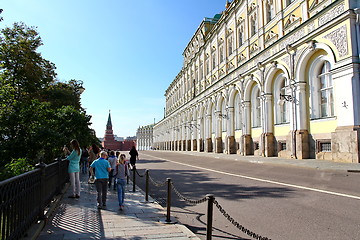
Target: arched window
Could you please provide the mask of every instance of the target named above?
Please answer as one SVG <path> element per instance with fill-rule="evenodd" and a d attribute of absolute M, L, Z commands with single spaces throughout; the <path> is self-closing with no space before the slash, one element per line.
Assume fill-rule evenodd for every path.
<path fill-rule="evenodd" d="M 242 26 L 238 28 L 238 42 L 239 46 L 237 47 L 240 47 L 244 42 L 244 33 L 243 26 Z"/>
<path fill-rule="evenodd" d="M 229 36 L 228 39 L 228 56 L 230 56 L 233 52 L 233 36 Z"/>
<path fill-rule="evenodd" d="M 260 90 L 258 86 L 256 85 L 253 89 L 251 95 L 251 105 L 252 123 L 252 127 L 260 127 L 261 125 L 261 105 Z"/>
<path fill-rule="evenodd" d="M 212 55 L 212 69 L 215 69 L 216 65 L 216 56 L 215 51 Z"/>
<path fill-rule="evenodd" d="M 309 74 L 310 96 L 310 118 L 313 119 L 331 117 L 335 116 L 334 107 L 333 84 L 331 73 L 331 63 L 323 56 L 316 58 L 310 68 Z"/>
<path fill-rule="evenodd" d="M 222 44 L 219 48 L 219 54 L 220 62 L 221 64 L 224 60 L 224 48 Z"/>
<path fill-rule="evenodd" d="M 242 120 L 241 101 L 240 96 L 238 93 L 235 97 L 234 106 L 234 114 L 235 130 L 239 130 L 242 129 Z"/>
<path fill-rule="evenodd" d="M 275 14 L 275 10 L 273 0 L 267 0 L 265 4 L 266 4 L 266 17 L 267 23 L 271 21 L 274 18 Z"/>
<path fill-rule="evenodd" d="M 319 89 L 320 95 L 319 93 L 320 101 L 320 107 L 321 117 L 330 117 L 334 116 L 334 103 L 333 90 L 333 86 L 332 79 L 330 71 L 330 64 L 328 61 L 324 61 L 321 67 L 320 73 L 318 77 L 319 81 Z"/>
<path fill-rule="evenodd" d="M 292 93 L 286 90 L 291 90 L 286 87 L 286 79 L 284 75 L 285 74 L 281 74 L 279 75 L 278 75 L 274 82 L 274 107 L 275 123 L 278 124 L 288 123 L 289 121 L 289 102 L 285 101 L 284 98 L 281 98 L 280 95 L 288 95 Z"/>
<path fill-rule="evenodd" d="M 208 58 L 205 63 L 206 67 L 206 75 L 208 75 L 210 73 L 209 60 Z"/>
<path fill-rule="evenodd" d="M 257 19 L 256 14 L 253 14 L 250 18 L 250 22 L 251 36 L 254 36 L 256 34 L 257 30 Z"/>

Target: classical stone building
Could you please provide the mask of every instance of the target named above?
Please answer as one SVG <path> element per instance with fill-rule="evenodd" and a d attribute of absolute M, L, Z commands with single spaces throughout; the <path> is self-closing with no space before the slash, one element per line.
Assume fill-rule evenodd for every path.
<path fill-rule="evenodd" d="M 183 67 L 165 92 L 166 100 L 166 117 L 154 126 L 154 147 L 167 150 L 196 151 L 249 155 L 258 155 L 266 157 L 276 156 L 301 159 L 310 158 L 359 163 L 360 90 L 359 71 L 360 37 L 360 1 L 356 0 L 234 0 L 227 3 L 222 13 L 203 20 L 183 52 L 184 62 Z"/>
<path fill-rule="evenodd" d="M 149 150 L 153 149 L 153 128 L 154 124 L 150 124 L 150 125 L 140 127 L 137 129 L 137 133 L 136 136 L 137 140 L 138 150 Z"/>

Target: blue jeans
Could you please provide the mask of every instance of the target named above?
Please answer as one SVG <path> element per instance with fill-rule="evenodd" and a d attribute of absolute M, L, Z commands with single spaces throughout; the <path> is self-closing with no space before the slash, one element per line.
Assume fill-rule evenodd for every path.
<path fill-rule="evenodd" d="M 124 203 L 125 193 L 126 179 L 117 179 L 117 188 L 118 196 L 119 206 L 122 206 Z"/>

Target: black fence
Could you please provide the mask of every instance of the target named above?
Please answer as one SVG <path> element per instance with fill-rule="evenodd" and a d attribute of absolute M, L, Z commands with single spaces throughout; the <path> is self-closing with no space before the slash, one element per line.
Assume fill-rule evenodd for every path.
<path fill-rule="evenodd" d="M 44 213 L 46 208 L 51 202 L 55 195 L 59 194 L 68 180 L 67 167 L 68 161 L 60 159 L 48 165 L 39 162 L 36 169 L 4 181 L 0 182 L 0 239 L 5 240 L 11 240 L 21 238 L 31 226 L 36 221 L 44 218 Z"/>

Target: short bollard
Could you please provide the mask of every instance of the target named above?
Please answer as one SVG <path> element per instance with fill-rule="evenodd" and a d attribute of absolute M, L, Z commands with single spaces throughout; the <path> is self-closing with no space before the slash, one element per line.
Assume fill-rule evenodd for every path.
<path fill-rule="evenodd" d="M 136 180 L 136 167 L 134 164 L 132 171 L 133 169 L 133 192 L 135 192 Z"/>
<path fill-rule="evenodd" d="M 148 202 L 149 200 L 148 201 L 149 189 L 149 171 L 147 168 L 145 172 L 146 180 L 146 190 L 145 188 L 146 192 L 145 197 L 145 201 Z"/>
<path fill-rule="evenodd" d="M 166 222 L 169 223 L 171 222 L 170 216 L 171 200 L 171 178 L 167 178 L 167 211 Z"/>
<path fill-rule="evenodd" d="M 167 204 L 166 202 L 167 208 L 167 212 L 165 221 L 161 221 L 163 220 L 159 221 L 166 224 L 173 224 L 177 223 L 176 219 L 175 218 L 171 219 L 170 213 L 171 205 L 171 178 L 167 178 Z"/>
<path fill-rule="evenodd" d="M 215 199 L 213 194 L 207 194 L 206 196 L 208 200 L 207 218 L 207 234 L 206 238 L 207 240 L 211 240 L 212 238 L 212 231 L 213 213 L 213 207 L 214 201 Z"/>

